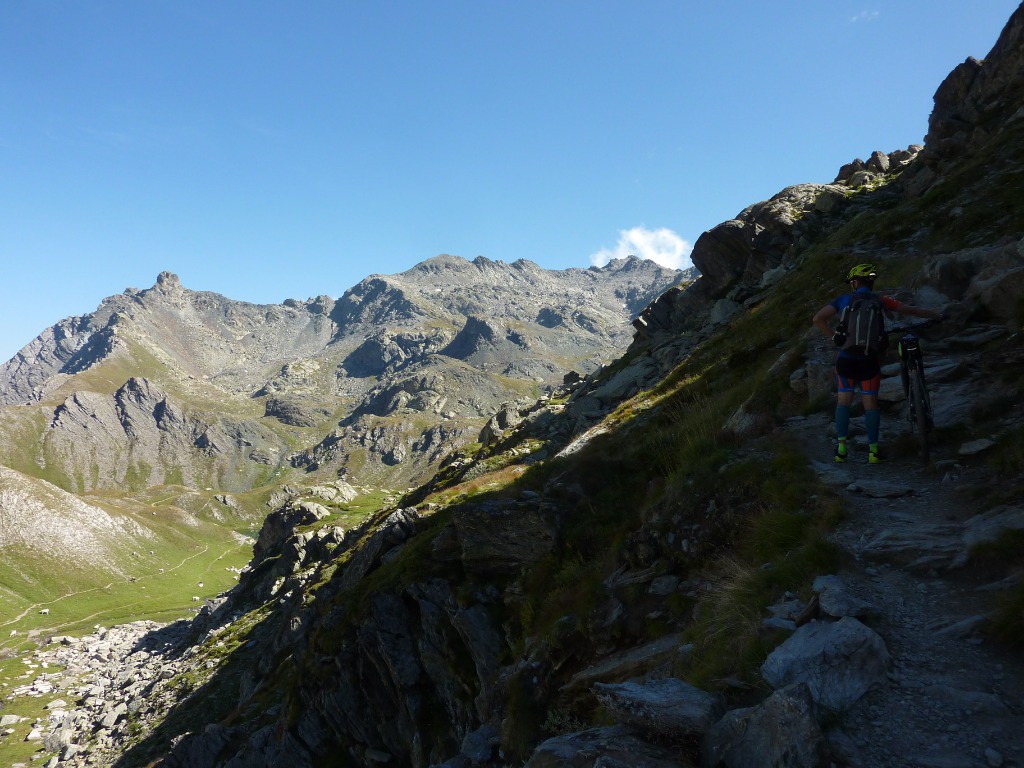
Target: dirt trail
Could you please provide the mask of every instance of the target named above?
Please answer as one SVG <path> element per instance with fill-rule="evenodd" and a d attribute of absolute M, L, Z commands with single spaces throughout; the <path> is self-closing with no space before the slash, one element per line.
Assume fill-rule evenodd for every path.
<path fill-rule="evenodd" d="M 853 557 L 838 575 L 851 592 L 876 609 L 865 622 L 883 637 L 892 659 L 889 687 L 869 693 L 838 719 L 838 755 L 848 765 L 912 768 L 970 768 L 990 766 L 1024 766 L 1024 659 L 986 639 L 980 629 L 993 598 L 993 589 L 973 572 L 953 564 L 965 551 L 965 522 L 979 513 L 961 491 L 984 480 L 984 470 L 952 467 L 945 471 L 924 467 L 915 458 L 900 458 L 868 466 L 866 447 L 855 448 L 847 464 L 831 463 L 832 443 L 827 436 L 827 415 L 791 420 L 786 426 L 809 454 L 820 477 L 844 497 L 847 513 L 832 539 Z"/>

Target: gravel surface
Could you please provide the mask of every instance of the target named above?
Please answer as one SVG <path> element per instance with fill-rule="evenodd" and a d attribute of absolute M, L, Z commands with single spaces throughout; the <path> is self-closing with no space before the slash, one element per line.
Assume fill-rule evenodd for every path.
<path fill-rule="evenodd" d="M 845 765 L 911 768 L 968 768 L 1024 765 L 1024 659 L 986 639 L 983 626 L 996 589 L 954 562 L 967 550 L 963 541 L 964 522 L 980 512 L 963 491 L 986 481 L 984 471 L 946 462 L 947 471 L 924 467 L 914 458 L 897 458 L 876 466 L 866 464 L 866 450 L 860 450 L 845 465 L 814 463 L 821 477 L 842 494 L 847 514 L 832 538 L 853 557 L 839 575 L 846 589 L 875 608 L 864 621 L 883 637 L 893 660 L 889 687 L 869 693 L 846 712 L 837 714 L 832 747 Z M 830 459 L 829 419 L 822 415 L 790 422 L 788 426 L 810 453 Z"/>

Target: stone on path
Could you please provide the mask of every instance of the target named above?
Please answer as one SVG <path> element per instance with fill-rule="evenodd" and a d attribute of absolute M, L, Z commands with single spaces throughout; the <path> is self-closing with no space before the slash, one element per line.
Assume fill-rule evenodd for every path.
<path fill-rule="evenodd" d="M 861 618 L 875 612 L 875 608 L 851 593 L 837 576 L 833 575 L 816 577 L 811 588 L 818 594 L 820 610 L 827 615 L 837 618 L 847 617 Z"/>
<path fill-rule="evenodd" d="M 964 443 L 960 447 L 957 453 L 961 456 L 975 456 L 997 445 L 994 440 L 983 438 Z"/>
<path fill-rule="evenodd" d="M 961 709 L 992 715 L 1009 715 L 1010 711 L 1000 697 L 994 694 L 978 691 L 966 691 L 946 685 L 933 685 L 924 688 L 923 692 L 931 699 L 955 706 Z"/>
<path fill-rule="evenodd" d="M 896 483 L 879 480 L 872 480 L 862 479 L 851 483 L 847 487 L 848 491 L 862 493 L 871 498 L 881 499 L 898 498 L 915 494 L 915 487 L 902 483 Z"/>

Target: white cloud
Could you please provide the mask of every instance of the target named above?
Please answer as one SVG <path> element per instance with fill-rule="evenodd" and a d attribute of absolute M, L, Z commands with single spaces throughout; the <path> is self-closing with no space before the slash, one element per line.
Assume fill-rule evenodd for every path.
<path fill-rule="evenodd" d="M 620 230 L 618 243 L 613 249 L 605 248 L 591 255 L 590 260 L 594 266 L 603 266 L 613 259 L 625 258 L 631 255 L 651 260 L 666 268 L 677 269 L 685 269 L 693 265 L 689 257 L 693 246 L 670 229 L 664 228 L 650 230 L 642 226 L 626 230 Z"/>
<path fill-rule="evenodd" d="M 865 10 L 850 19 L 851 23 L 855 23 L 863 21 L 868 22 L 877 20 L 880 14 L 879 11 L 869 11 Z"/>

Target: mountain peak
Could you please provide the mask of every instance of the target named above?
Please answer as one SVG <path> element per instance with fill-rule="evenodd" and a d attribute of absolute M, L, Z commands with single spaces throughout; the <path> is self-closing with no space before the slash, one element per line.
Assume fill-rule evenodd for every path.
<path fill-rule="evenodd" d="M 157 277 L 155 287 L 166 292 L 176 290 L 180 290 L 182 286 L 180 281 L 178 275 L 169 271 L 161 271 Z"/>

